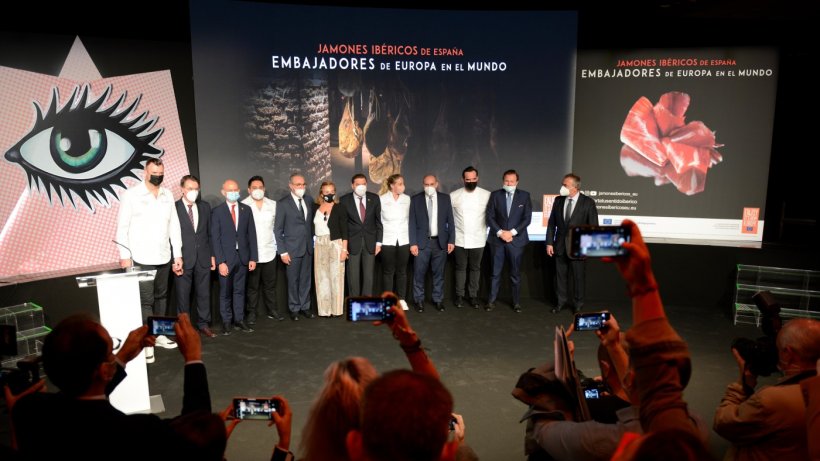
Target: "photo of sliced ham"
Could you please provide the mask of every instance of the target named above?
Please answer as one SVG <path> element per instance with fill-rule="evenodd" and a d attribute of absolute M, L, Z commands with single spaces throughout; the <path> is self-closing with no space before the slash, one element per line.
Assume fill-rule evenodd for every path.
<path fill-rule="evenodd" d="M 628 176 L 654 177 L 656 185 L 672 184 L 681 192 L 687 195 L 693 195 L 704 191 L 708 169 L 722 161 L 723 157 L 716 149 L 723 146 L 716 143 L 715 133 L 700 121 L 685 122 L 685 113 L 690 105 L 691 99 L 688 94 L 681 92 L 669 92 L 662 95 L 654 106 L 648 98 L 642 97 L 635 102 L 629 111 L 621 130 L 620 139 L 624 144 L 620 151 L 620 164 Z"/>

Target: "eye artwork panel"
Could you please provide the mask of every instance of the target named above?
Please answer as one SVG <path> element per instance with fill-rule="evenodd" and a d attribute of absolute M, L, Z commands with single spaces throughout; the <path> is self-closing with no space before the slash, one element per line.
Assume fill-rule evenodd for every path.
<path fill-rule="evenodd" d="M 189 172 L 170 72 L 162 71 L 103 78 L 77 37 L 58 77 L 0 66 L 0 179 L 0 281 L 27 281 L 118 268 L 118 252 L 112 240 L 116 232 L 119 194 L 142 181 L 145 161 L 150 158 L 162 158 L 165 168 L 165 187 L 179 198 L 178 179 Z"/>

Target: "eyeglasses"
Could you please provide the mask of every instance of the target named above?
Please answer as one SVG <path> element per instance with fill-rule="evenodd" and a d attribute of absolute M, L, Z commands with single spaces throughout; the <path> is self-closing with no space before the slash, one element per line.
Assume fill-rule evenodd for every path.
<path fill-rule="evenodd" d="M 328 217 L 328 213 L 327 212 L 323 212 L 324 217 L 323 218 L 324 221 L 327 221 Z"/>

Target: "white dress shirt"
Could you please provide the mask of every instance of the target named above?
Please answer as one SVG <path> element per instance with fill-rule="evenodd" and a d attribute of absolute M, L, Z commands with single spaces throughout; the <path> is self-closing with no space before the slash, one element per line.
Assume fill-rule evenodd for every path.
<path fill-rule="evenodd" d="M 486 210 L 491 192 L 485 189 L 478 187 L 470 193 L 464 188 L 457 189 L 450 194 L 452 203 L 455 226 L 455 246 L 468 249 L 482 248 L 486 245 L 488 229 L 486 222 Z"/>
<path fill-rule="evenodd" d="M 398 199 L 394 199 L 392 192 L 388 192 L 380 196 L 381 208 L 381 217 L 383 228 L 383 236 L 382 241 L 384 245 L 393 246 L 401 246 L 409 244 L 409 211 L 411 200 L 409 196 L 405 194 L 399 195 Z"/>
<path fill-rule="evenodd" d="M 117 241 L 130 249 L 130 256 L 128 251 L 120 246 L 120 259 L 130 258 L 139 263 L 154 265 L 161 265 L 169 262 L 173 253 L 173 258 L 182 257 L 182 242 L 180 225 L 172 194 L 169 190 L 161 187 L 156 198 L 148 188 L 143 182 L 125 191 L 121 196 L 116 236 Z"/>
<path fill-rule="evenodd" d="M 258 263 L 266 263 L 271 261 L 276 257 L 277 249 L 273 230 L 276 211 L 276 202 L 266 197 L 262 197 L 263 204 L 261 210 L 257 205 L 254 199 L 250 195 L 241 201 L 251 208 L 256 230 L 258 250 Z"/>

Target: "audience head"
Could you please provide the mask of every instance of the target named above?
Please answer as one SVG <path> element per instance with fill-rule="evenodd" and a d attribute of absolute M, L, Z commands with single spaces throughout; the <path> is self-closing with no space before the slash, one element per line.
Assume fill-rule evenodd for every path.
<path fill-rule="evenodd" d="M 311 410 L 302 434 L 302 461 L 346 459 L 345 440 L 348 432 L 359 427 L 361 400 L 366 386 L 378 376 L 377 371 L 367 359 L 359 357 L 354 357 L 333 363 L 325 370 L 325 384 Z"/>
<path fill-rule="evenodd" d="M 820 356 L 820 321 L 809 319 L 794 319 L 787 322 L 779 332 L 776 341 L 779 359 L 779 366 L 785 374 L 794 374 L 814 368 Z"/>
<path fill-rule="evenodd" d="M 306 179 L 301 173 L 295 172 L 290 175 L 289 180 L 289 188 L 293 194 L 300 198 L 304 197 L 306 185 Z"/>
<path fill-rule="evenodd" d="M 200 461 L 223 461 L 227 443 L 227 435 L 223 419 L 218 415 L 203 410 L 187 413 L 175 418 L 171 421 L 170 426 L 181 438 L 185 442 L 184 455 L 189 459 Z"/>
<path fill-rule="evenodd" d="M 60 322 L 44 340 L 42 355 L 45 372 L 49 378 L 64 394 L 73 397 L 103 393 L 105 385 L 113 378 L 116 368 L 112 340 L 107 331 L 97 322 L 86 314 L 77 314 L 69 317 Z"/>
<path fill-rule="evenodd" d="M 348 452 L 352 460 L 385 461 L 433 461 L 453 459 L 458 445 L 456 441 L 448 442 L 449 426 L 453 410 L 453 397 L 440 381 L 429 376 L 406 370 L 396 370 L 385 374 L 371 383 L 365 391 L 361 409 L 361 429 L 349 432 L 347 439 Z"/>
<path fill-rule="evenodd" d="M 162 160 L 159 158 L 149 158 L 146 162 L 144 168 L 144 181 L 156 187 L 157 187 L 162 183 L 164 176 L 164 166 Z"/>

